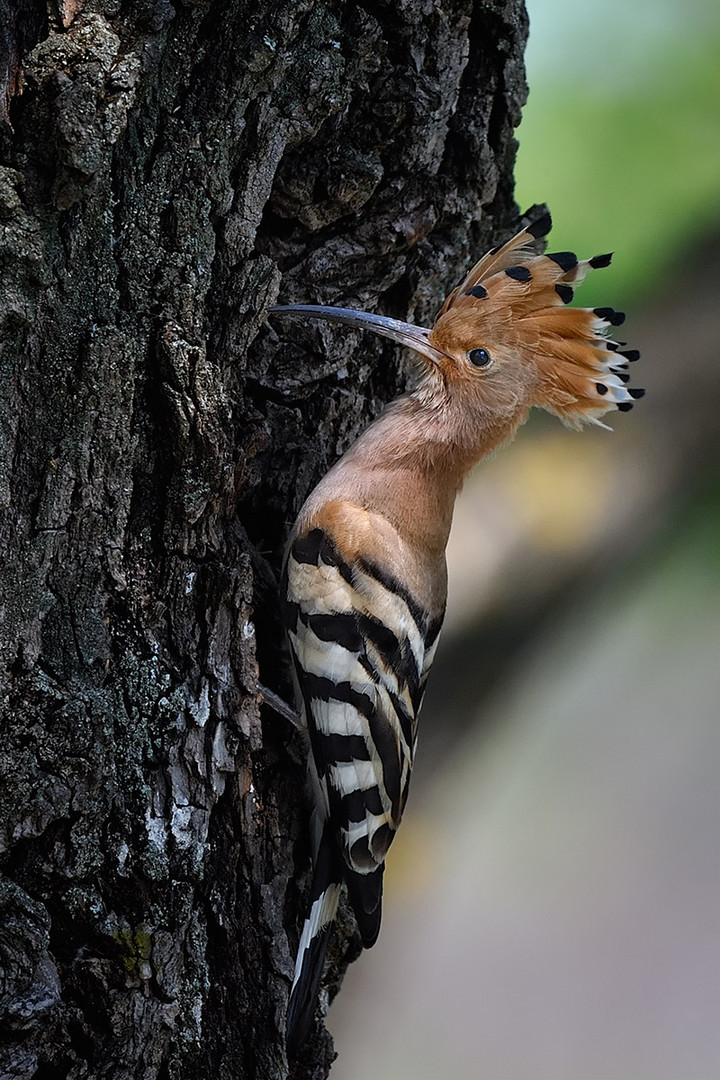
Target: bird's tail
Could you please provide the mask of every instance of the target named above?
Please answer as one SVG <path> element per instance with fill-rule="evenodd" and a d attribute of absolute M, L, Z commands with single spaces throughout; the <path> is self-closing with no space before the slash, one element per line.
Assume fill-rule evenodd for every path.
<path fill-rule="evenodd" d="M 291 990 L 288 1012 L 286 1042 L 289 1055 L 295 1054 L 304 1041 L 313 1017 L 330 934 L 337 910 L 342 877 L 336 845 L 328 824 L 326 824 L 321 838 L 312 881 L 309 913 L 305 921 L 298 949 L 294 978 Z"/>

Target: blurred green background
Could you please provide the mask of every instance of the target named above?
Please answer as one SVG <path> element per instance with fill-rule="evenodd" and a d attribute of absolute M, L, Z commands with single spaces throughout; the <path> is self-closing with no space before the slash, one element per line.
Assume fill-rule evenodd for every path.
<path fill-rule="evenodd" d="M 618 256 L 610 278 L 627 305 L 651 297 L 669 280 L 676 252 L 689 249 L 710 229 L 716 231 L 720 223 L 720 5 L 703 0 L 596 0 L 592 3 L 573 3 L 560 0 L 528 0 L 531 29 L 526 59 L 530 93 L 519 132 L 520 148 L 516 173 L 518 202 L 523 207 L 544 198 L 556 217 L 552 241 L 556 249 L 615 250 Z M 592 304 L 607 288 L 597 274 L 582 293 L 582 304 Z"/>
<path fill-rule="evenodd" d="M 331 1074 L 338 1080 L 720 1080 L 720 207 L 720 4 L 694 0 L 597 0 L 593 3 L 529 0 L 531 30 L 527 58 L 530 97 L 518 135 L 517 200 L 522 208 L 546 200 L 554 216 L 551 246 L 587 256 L 614 250 L 613 266 L 590 276 L 577 298 L 582 306 L 611 305 L 629 312 L 622 334 L 644 353 L 632 376 L 649 393 L 630 414 L 612 417 L 613 431 L 568 432 L 545 413 L 532 418 L 512 447 L 478 469 L 459 501 L 449 553 L 450 594 L 447 620 L 421 720 L 418 756 L 408 813 L 388 861 L 384 925 L 378 945 L 353 965 L 328 1020 L 340 1055 Z"/>

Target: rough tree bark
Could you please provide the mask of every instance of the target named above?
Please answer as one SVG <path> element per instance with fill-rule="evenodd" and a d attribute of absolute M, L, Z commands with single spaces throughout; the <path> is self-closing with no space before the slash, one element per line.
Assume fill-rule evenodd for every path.
<path fill-rule="evenodd" d="M 257 3 L 84 0 L 0 0 L 0 497 L 2 734 L 0 740 L 0 1075 L 19 1078 L 326 1077 L 333 1054 L 331 1040 L 321 1025 L 289 1074 L 283 1046 L 284 1016 L 308 873 L 303 746 L 282 720 L 258 706 L 257 678 L 288 695 L 276 604 L 276 578 L 287 528 L 310 486 L 402 383 L 393 348 L 326 328 L 267 328 L 266 309 L 275 298 L 378 306 L 387 314 L 426 320 L 473 253 L 514 220 L 512 134 L 525 93 L 522 56 L 527 24 L 521 0 Z M 349 916 L 335 937 L 331 986 L 335 990 L 357 945 Z"/>

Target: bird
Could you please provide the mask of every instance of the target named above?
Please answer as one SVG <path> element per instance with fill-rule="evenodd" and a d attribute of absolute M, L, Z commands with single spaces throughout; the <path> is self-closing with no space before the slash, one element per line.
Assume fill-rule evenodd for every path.
<path fill-rule="evenodd" d="M 309 735 L 308 766 L 313 788 L 313 877 L 289 1000 L 286 1041 L 288 1054 L 297 1054 L 312 1025 L 330 935 L 344 882 L 364 948 L 373 946 L 380 930 L 384 860 L 404 814 L 417 740 L 418 715 L 444 617 L 447 591 L 446 549 L 456 496 L 472 466 L 510 440 L 535 406 L 547 410 L 574 428 L 590 423 L 606 427 L 601 418 L 611 411 L 628 411 L 646 391 L 628 386 L 628 365 L 640 356 L 609 336 L 625 315 L 608 307 L 569 307 L 575 290 L 589 272 L 610 265 L 611 253 L 580 261 L 574 253 L 537 251 L 553 224 L 549 213 L 542 211 L 519 232 L 483 256 L 448 295 L 430 329 L 372 313 L 345 308 L 295 304 L 272 307 L 273 316 L 329 320 L 378 334 L 413 350 L 417 374 L 411 388 L 387 407 L 318 483 L 303 505 L 289 537 L 281 580 L 281 606 L 291 654 L 297 707 Z"/>

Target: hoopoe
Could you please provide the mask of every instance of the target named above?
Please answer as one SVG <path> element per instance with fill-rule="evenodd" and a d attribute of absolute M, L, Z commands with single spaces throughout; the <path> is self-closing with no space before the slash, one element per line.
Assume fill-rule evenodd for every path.
<path fill-rule="evenodd" d="M 328 941 L 344 880 L 365 948 L 373 945 L 379 934 L 384 860 L 404 813 L 417 737 L 417 718 L 444 615 L 447 579 L 445 554 L 455 499 L 470 468 L 513 436 L 533 405 L 546 409 L 573 427 L 596 423 L 610 410 L 628 411 L 645 391 L 628 387 L 627 366 L 640 355 L 608 337 L 609 328 L 623 323 L 624 315 L 609 308 L 582 309 L 566 307 L 589 270 L 610 265 L 611 254 L 580 261 L 573 253 L 536 254 L 532 244 L 550 232 L 551 218 L 546 214 L 479 260 L 446 299 L 431 329 L 356 310 L 300 305 L 272 308 L 274 314 L 327 319 L 370 330 L 411 348 L 419 358 L 416 386 L 389 406 L 321 480 L 303 506 L 290 536 L 283 573 L 282 602 L 294 667 L 298 708 L 307 724 L 311 749 L 309 765 L 315 793 L 314 871 L 308 915 L 301 935 L 288 1013 L 288 1051 L 295 1052 L 304 1039 L 313 1016 Z"/>

